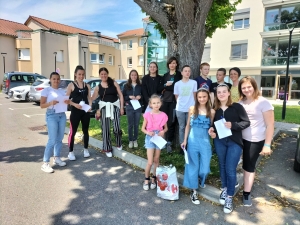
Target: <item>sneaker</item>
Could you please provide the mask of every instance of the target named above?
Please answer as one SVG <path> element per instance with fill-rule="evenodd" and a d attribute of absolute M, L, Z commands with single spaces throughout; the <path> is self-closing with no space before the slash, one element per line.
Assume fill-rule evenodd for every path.
<path fill-rule="evenodd" d="M 120 151 L 122 150 L 122 146 L 116 148 Z"/>
<path fill-rule="evenodd" d="M 150 188 L 151 189 L 153 190 L 154 189 L 157 187 L 156 183 L 151 183 Z"/>
<path fill-rule="evenodd" d="M 143 189 L 147 191 L 149 190 L 149 182 L 148 184 L 144 183 L 143 184 Z"/>
<path fill-rule="evenodd" d="M 133 143 L 134 142 L 130 141 L 128 146 L 129 148 L 133 148 Z"/>
<path fill-rule="evenodd" d="M 108 157 L 112 157 L 112 152 L 106 152 L 106 156 Z"/>
<path fill-rule="evenodd" d="M 133 147 L 136 148 L 138 147 L 138 143 L 137 140 L 133 142 Z"/>
<path fill-rule="evenodd" d="M 88 149 L 84 149 L 84 158 L 86 158 L 90 157 L 90 153 L 89 153 Z"/>
<path fill-rule="evenodd" d="M 52 167 L 50 167 L 49 163 L 44 163 L 41 168 L 41 170 L 47 173 L 53 173 L 54 171 Z"/>
<path fill-rule="evenodd" d="M 231 213 L 233 210 L 233 204 L 232 197 L 226 197 L 225 202 L 224 208 L 223 209 L 224 213 Z"/>
<path fill-rule="evenodd" d="M 200 184 L 200 188 L 205 189 L 203 188 L 207 188 L 206 187 L 205 183 L 202 187 Z"/>
<path fill-rule="evenodd" d="M 200 200 L 198 199 L 197 192 L 192 191 L 190 197 L 193 204 L 198 204 L 196 205 L 200 204 Z"/>
<path fill-rule="evenodd" d="M 172 151 L 172 149 L 171 144 L 167 144 L 167 145 L 166 149 L 167 147 L 167 153 L 171 153 Z"/>
<path fill-rule="evenodd" d="M 227 196 L 227 190 L 228 189 L 224 188 L 221 193 L 219 199 L 220 204 L 223 205 L 225 204 L 225 200 Z"/>
<path fill-rule="evenodd" d="M 252 205 L 252 201 L 250 193 L 249 195 L 245 195 L 247 196 L 243 195 L 243 205 L 247 207 L 253 206 Z"/>
<path fill-rule="evenodd" d="M 68 157 L 70 161 L 75 161 L 76 159 L 75 154 L 74 156 L 74 152 L 69 152 Z"/>
<path fill-rule="evenodd" d="M 66 164 L 66 163 L 59 158 L 61 157 L 55 157 L 53 161 L 53 165 L 58 165 L 62 167 L 67 165 Z"/>
<path fill-rule="evenodd" d="M 236 181 L 235 188 L 239 187 L 239 185 L 238 181 Z"/>
<path fill-rule="evenodd" d="M 243 161 L 242 157 L 241 159 L 240 157 L 238 164 L 238 165 L 242 163 Z"/>

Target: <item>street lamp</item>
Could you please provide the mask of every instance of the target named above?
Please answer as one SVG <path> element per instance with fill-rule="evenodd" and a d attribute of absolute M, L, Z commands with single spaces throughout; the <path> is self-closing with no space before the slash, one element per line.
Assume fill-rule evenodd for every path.
<path fill-rule="evenodd" d="M 155 55 L 156 53 L 156 64 L 158 59 L 158 54 L 160 53 L 156 52 Z"/>
<path fill-rule="evenodd" d="M 147 41 L 149 36 L 147 35 L 143 35 L 142 37 L 144 41 L 143 44 L 143 60 L 144 68 L 144 72 L 143 76 L 145 76 L 146 72 L 146 49 Z M 146 29 L 145 32 L 146 34 Z"/>
<path fill-rule="evenodd" d="M 285 81 L 284 98 L 282 110 L 282 120 L 284 120 L 285 119 L 286 111 L 287 92 L 288 84 L 289 65 L 290 56 L 291 46 L 291 41 L 292 33 L 294 29 L 297 25 L 298 24 L 298 20 L 294 20 L 286 22 L 286 25 L 289 31 L 289 39 L 288 52 L 287 65 Z"/>
<path fill-rule="evenodd" d="M 1 52 L 1 54 L 3 57 L 4 73 L 5 75 L 5 57 L 7 54 L 8 53 Z"/>
<path fill-rule="evenodd" d="M 82 49 L 84 53 L 84 62 L 85 76 L 85 80 L 86 78 L 86 74 L 87 70 L 86 65 L 86 52 L 88 48 L 89 47 L 82 47 Z"/>
<path fill-rule="evenodd" d="M 57 52 L 55 52 L 53 53 L 55 57 L 53 58 L 55 59 L 54 62 L 55 66 L 55 70 L 54 70 L 56 73 L 56 58 Z"/>

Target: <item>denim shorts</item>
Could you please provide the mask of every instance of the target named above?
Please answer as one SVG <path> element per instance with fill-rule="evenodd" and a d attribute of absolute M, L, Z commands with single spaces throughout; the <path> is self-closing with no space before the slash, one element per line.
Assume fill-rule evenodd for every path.
<path fill-rule="evenodd" d="M 143 146 L 147 149 L 150 149 L 161 150 L 157 145 L 150 141 L 150 140 L 152 137 L 153 136 L 146 135 L 145 140 L 145 146 Z M 152 132 L 154 132 L 154 133 L 158 134 L 160 132 L 156 130 Z"/>

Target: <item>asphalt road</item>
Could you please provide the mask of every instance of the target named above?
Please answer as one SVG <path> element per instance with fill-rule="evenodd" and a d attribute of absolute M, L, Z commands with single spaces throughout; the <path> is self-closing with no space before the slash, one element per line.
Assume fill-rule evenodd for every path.
<path fill-rule="evenodd" d="M 114 158 L 108 158 L 103 154 L 90 148 L 91 157 L 87 159 L 83 158 L 82 145 L 75 145 L 75 153 L 77 160 L 71 162 L 67 160 L 68 149 L 67 144 L 67 136 L 65 136 L 62 152 L 62 159 L 67 161 L 67 166 L 60 168 L 56 166 L 54 174 L 47 174 L 41 171 L 42 159 L 47 137 L 45 126 L 45 110 L 39 108 L 35 103 L 21 102 L 13 102 L 4 95 L 0 93 L 0 221 L 0 225 L 21 224 L 98 224 L 104 225 L 115 224 L 186 224 L 190 225 L 199 224 L 299 224 L 300 213 L 291 208 L 280 208 L 267 204 L 256 204 L 252 207 L 246 208 L 241 206 L 241 200 L 237 198 L 234 212 L 229 215 L 224 215 L 222 207 L 202 200 L 200 205 L 193 205 L 186 194 L 181 193 L 179 200 L 174 202 L 163 200 L 157 197 L 155 190 L 143 191 L 142 184 L 144 177 L 143 172 L 136 170 L 130 166 Z M 261 195 L 265 194 L 261 192 L 256 191 Z"/>

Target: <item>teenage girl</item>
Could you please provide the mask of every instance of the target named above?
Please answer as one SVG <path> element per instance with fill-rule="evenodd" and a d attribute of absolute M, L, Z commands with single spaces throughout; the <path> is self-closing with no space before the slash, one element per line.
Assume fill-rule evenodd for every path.
<path fill-rule="evenodd" d="M 75 78 L 75 81 L 70 83 L 67 88 L 67 92 L 66 95 L 70 96 L 71 113 L 70 116 L 70 131 L 68 140 L 69 144 L 69 151 L 68 158 L 73 161 L 76 160 L 73 150 L 74 144 L 74 138 L 78 128 L 80 121 L 82 125 L 82 129 L 84 137 L 84 157 L 89 157 L 90 155 L 88 149 L 89 138 L 89 134 L 88 130 L 90 121 L 90 113 L 83 110 L 81 104 L 87 104 L 92 105 L 90 90 L 90 86 L 83 81 L 85 76 L 85 71 L 82 66 L 78 65 L 75 70 L 74 74 Z"/>
<path fill-rule="evenodd" d="M 168 119 L 167 115 L 159 110 L 162 104 L 160 96 L 153 94 L 149 99 L 149 106 L 152 110 L 143 114 L 144 119 L 141 131 L 146 134 L 145 141 L 145 146 L 147 150 L 147 157 L 148 161 L 145 170 L 145 180 L 143 184 L 143 190 L 149 190 L 150 175 L 150 171 L 153 164 L 153 174 L 151 183 L 150 188 L 155 190 L 156 186 L 156 168 L 158 167 L 159 163 L 160 152 L 160 148 L 152 142 L 150 140 L 153 136 L 157 134 L 159 136 L 164 137 L 164 134 L 168 131 L 167 124 Z"/>
<path fill-rule="evenodd" d="M 210 127 L 213 120 L 215 114 L 215 110 L 211 108 L 211 104 L 209 91 L 205 88 L 200 88 L 196 93 L 196 98 L 195 105 L 190 107 L 189 114 L 185 131 L 184 141 L 181 145 L 182 148 L 185 149 L 188 142 L 187 150 L 188 154 L 189 164 L 186 164 L 185 167 L 184 180 L 183 185 L 188 188 L 192 189 L 190 196 L 191 200 L 194 204 L 201 204 L 197 196 L 197 189 L 199 184 L 198 177 L 200 177 L 201 183 L 200 187 L 205 189 L 205 182 L 206 178 L 210 171 L 210 163 L 212 152 L 209 135 L 214 139 L 216 135 L 214 132 L 208 133 Z"/>

